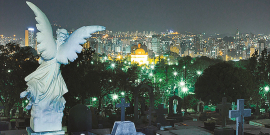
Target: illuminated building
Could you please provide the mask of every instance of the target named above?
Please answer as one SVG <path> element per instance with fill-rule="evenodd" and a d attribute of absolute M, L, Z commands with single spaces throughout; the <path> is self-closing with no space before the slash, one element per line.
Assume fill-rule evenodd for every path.
<path fill-rule="evenodd" d="M 152 42 L 151 48 L 155 54 L 155 56 L 159 56 L 160 54 L 160 36 L 158 35 L 153 35 L 152 38 L 151 44 Z"/>
<path fill-rule="evenodd" d="M 25 46 L 30 46 L 34 48 L 35 48 L 34 44 L 35 46 L 34 37 L 34 28 L 27 28 L 29 29 L 25 30 Z"/>
<path fill-rule="evenodd" d="M 145 52 L 145 50 L 141 48 L 141 44 L 139 42 L 138 47 L 135 51 L 134 50 L 131 54 L 131 62 L 134 63 L 139 63 L 139 65 L 146 64 L 147 64 L 148 54 L 149 53 Z"/>
<path fill-rule="evenodd" d="M 250 48 L 250 59 L 252 56 L 255 52 L 255 47 L 252 45 Z"/>

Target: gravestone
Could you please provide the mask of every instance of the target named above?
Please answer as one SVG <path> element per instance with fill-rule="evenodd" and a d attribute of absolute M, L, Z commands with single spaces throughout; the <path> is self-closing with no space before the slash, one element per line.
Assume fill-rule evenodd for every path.
<path fill-rule="evenodd" d="M 129 103 L 125 103 L 125 98 L 121 98 L 121 103 L 120 104 L 116 104 L 117 109 L 118 108 L 121 108 L 121 121 L 125 121 L 125 109 L 126 107 L 130 107 L 130 104 Z"/>
<path fill-rule="evenodd" d="M 217 107 L 217 109 L 220 109 L 222 111 L 220 112 L 222 116 L 222 127 L 225 127 L 226 125 L 226 118 L 228 117 L 230 106 L 231 108 L 231 104 L 229 103 L 227 103 L 227 99 L 228 98 L 224 97 L 222 99 L 222 104 L 218 104 Z"/>
<path fill-rule="evenodd" d="M 233 134 L 234 130 L 233 128 L 229 127 L 225 127 L 226 125 L 226 120 L 228 116 L 230 107 L 231 107 L 231 104 L 229 103 L 227 103 L 227 99 L 228 98 L 224 97 L 222 99 L 222 104 L 218 104 L 217 106 L 217 110 L 218 109 L 222 110 L 218 112 L 221 113 L 222 117 L 222 126 L 214 129 L 214 134 L 217 135 L 222 135 Z"/>
<path fill-rule="evenodd" d="M 173 109 L 173 102 L 175 99 L 178 100 L 177 110 L 176 108 L 177 111 L 177 114 L 180 114 L 181 117 L 181 112 L 182 104 L 181 106 L 182 102 L 182 99 L 179 97 L 175 95 L 169 98 L 169 117 L 171 117 L 175 116 L 173 112 L 174 112 Z"/>
<path fill-rule="evenodd" d="M 138 90 L 139 92 L 141 88 L 142 89 L 146 88 L 148 90 L 148 94 L 150 99 L 149 103 L 150 101 L 150 107 L 154 108 L 152 107 L 154 107 L 154 97 L 153 88 L 151 86 L 144 84 L 139 84 L 141 85 L 137 86 L 134 92 L 134 122 L 137 123 L 138 121 L 138 96 L 139 98 Z"/>
<path fill-rule="evenodd" d="M 139 98 L 140 100 L 141 109 L 140 107 L 141 113 L 141 115 L 143 115 L 145 111 L 146 105 L 145 106 L 145 101 L 144 97 L 141 97 Z"/>
<path fill-rule="evenodd" d="M 166 108 L 165 110 L 164 105 L 165 104 L 160 104 L 159 106 L 158 104 L 158 109 L 156 109 L 157 117 L 156 123 L 160 123 L 162 127 L 163 126 L 167 126 L 168 124 L 168 123 L 165 118 L 165 115 L 163 114 L 168 114 L 168 109 Z"/>
<path fill-rule="evenodd" d="M 148 110 L 149 111 L 145 111 L 145 114 L 149 114 L 147 115 L 148 121 L 149 119 L 148 125 L 151 126 L 152 114 L 153 113 L 155 113 L 155 111 L 153 111 L 153 110 L 150 106 Z"/>
<path fill-rule="evenodd" d="M 204 106 L 204 102 L 202 100 L 201 102 L 201 98 L 200 100 L 197 104 L 197 112 L 202 113 L 203 111 Z"/>
<path fill-rule="evenodd" d="M 117 121 L 115 122 L 112 130 L 111 135 L 130 135 L 128 134 L 133 135 L 139 134 L 141 133 L 137 133 L 136 130 L 134 123 L 130 121 L 125 121 L 125 107 L 129 107 L 130 105 L 129 103 L 125 103 L 125 98 L 121 98 L 121 103 L 116 105 L 117 108 L 120 108 L 121 106 L 121 121 Z"/>
<path fill-rule="evenodd" d="M 140 132 L 136 132 L 136 129 L 134 123 L 130 121 L 116 121 L 114 124 L 111 134 L 112 135 L 145 135 L 141 133 Z"/>
<path fill-rule="evenodd" d="M 229 118 L 236 118 L 236 135 L 243 135 L 244 133 L 244 125 L 243 127 L 244 121 L 244 117 L 248 117 L 251 116 L 251 109 L 244 109 L 244 99 L 237 99 L 237 110 L 229 110 Z"/>
<path fill-rule="evenodd" d="M 81 132 L 90 131 L 92 128 L 92 117 L 91 110 L 86 106 L 82 104 L 78 104 L 70 109 L 69 114 L 68 121 L 69 119 L 68 126 L 68 131 L 70 135 L 73 132 Z"/>

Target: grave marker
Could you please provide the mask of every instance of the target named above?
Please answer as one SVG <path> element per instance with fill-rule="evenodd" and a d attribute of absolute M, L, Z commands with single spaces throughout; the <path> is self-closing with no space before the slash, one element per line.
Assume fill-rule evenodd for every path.
<path fill-rule="evenodd" d="M 130 107 L 130 104 L 129 103 L 125 103 L 125 98 L 121 98 L 121 103 L 116 105 L 117 108 L 121 108 L 121 121 L 125 121 L 125 109 L 126 107 Z"/>
<path fill-rule="evenodd" d="M 217 109 L 221 109 L 222 111 L 221 110 L 222 120 L 222 127 L 225 127 L 226 125 L 226 119 L 228 115 L 229 110 L 231 106 L 231 104 L 229 103 L 227 103 L 227 99 L 228 98 L 224 97 L 222 99 L 222 104 L 218 104 L 217 107 Z"/>
<path fill-rule="evenodd" d="M 149 125 L 150 127 L 151 125 L 151 118 L 153 117 L 150 115 L 156 111 L 151 111 L 152 109 L 151 108 L 153 107 L 150 106 L 148 111 L 146 111 L 144 112 L 148 113 Z"/>
<path fill-rule="evenodd" d="M 158 109 L 156 109 L 157 115 L 157 123 L 159 123 L 163 126 L 167 125 L 167 122 L 164 116 L 164 114 L 168 114 L 168 109 L 166 108 L 165 110 L 164 105 L 165 104 L 160 104 L 159 106 L 158 104 Z"/>
<path fill-rule="evenodd" d="M 243 135 L 244 133 L 244 128 L 243 123 L 244 125 L 243 121 L 244 123 L 244 117 L 248 117 L 251 116 L 251 109 L 244 109 L 244 99 L 237 99 L 237 110 L 229 110 L 229 118 L 236 118 L 236 135 Z"/>

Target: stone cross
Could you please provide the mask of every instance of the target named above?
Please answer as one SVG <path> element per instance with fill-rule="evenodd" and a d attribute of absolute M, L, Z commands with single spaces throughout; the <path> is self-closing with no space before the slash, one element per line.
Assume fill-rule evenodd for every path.
<path fill-rule="evenodd" d="M 217 109 L 221 109 L 222 111 L 221 110 L 222 120 L 222 127 L 225 127 L 226 125 L 226 119 L 228 115 L 230 107 L 231 107 L 231 104 L 229 103 L 227 103 L 227 99 L 228 98 L 224 97 L 222 99 L 222 104 L 219 104 L 217 105 Z"/>
<path fill-rule="evenodd" d="M 120 104 L 116 104 L 117 109 L 118 108 L 121 108 L 121 121 L 125 121 L 125 109 L 126 107 L 130 107 L 130 103 L 125 103 L 125 98 L 121 98 L 121 103 Z"/>
<path fill-rule="evenodd" d="M 236 118 L 236 135 L 244 135 L 244 128 L 243 123 L 244 125 L 243 121 L 244 123 L 244 117 L 247 117 L 251 116 L 251 109 L 244 109 L 244 99 L 237 99 L 237 110 L 229 110 L 229 118 Z"/>

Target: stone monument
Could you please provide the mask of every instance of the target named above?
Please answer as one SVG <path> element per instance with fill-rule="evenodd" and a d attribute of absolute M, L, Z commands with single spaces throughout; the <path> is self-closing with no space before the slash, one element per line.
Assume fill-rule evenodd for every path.
<path fill-rule="evenodd" d="M 69 36 L 67 30 L 63 29 L 57 29 L 57 40 L 55 41 L 53 37 L 53 34 L 51 25 L 45 14 L 36 6 L 30 2 L 26 2 L 33 11 L 36 16 L 37 28 L 40 32 L 37 33 L 37 40 L 38 44 L 37 48 L 41 55 L 41 57 L 39 61 L 40 65 L 36 70 L 25 78 L 28 88 L 20 94 L 20 98 L 27 97 L 29 101 L 29 103 L 26 107 L 27 110 L 31 109 L 31 113 L 30 126 L 28 134 L 35 132 L 57 132 L 59 133 L 51 133 L 54 134 L 64 134 L 57 131 L 62 131 L 62 124 L 63 110 L 65 106 L 65 100 L 62 96 L 69 91 L 68 90 L 61 74 L 60 67 L 61 64 L 68 64 L 68 60 L 72 62 L 78 57 L 76 53 L 79 53 L 83 50 L 81 45 L 87 41 L 83 38 L 88 38 L 91 36 L 90 34 L 95 32 L 105 30 L 105 27 L 101 26 L 85 26 L 80 28 L 75 31 Z"/>
<path fill-rule="evenodd" d="M 111 135 L 139 135 L 143 134 L 139 132 L 136 132 L 136 129 L 134 123 L 130 121 L 125 121 L 125 107 L 129 107 L 130 105 L 129 103 L 125 103 L 125 98 L 121 98 L 121 103 L 116 105 L 117 108 L 121 107 L 121 121 L 117 121 L 115 122 L 112 130 Z"/>
<path fill-rule="evenodd" d="M 129 103 L 125 103 L 125 98 L 121 98 L 121 103 L 120 104 L 116 104 L 117 109 L 118 108 L 121 108 L 121 121 L 125 121 L 125 107 L 130 107 L 130 104 Z"/>
<path fill-rule="evenodd" d="M 236 118 L 236 135 L 244 135 L 244 117 L 248 117 L 251 116 L 251 109 L 244 109 L 244 99 L 237 99 L 237 110 L 229 110 L 229 118 Z"/>
<path fill-rule="evenodd" d="M 216 135 L 220 135 L 233 134 L 234 131 L 233 128 L 229 127 L 226 127 L 226 120 L 229 114 L 229 110 L 231 106 L 231 104 L 227 102 L 227 98 L 225 97 L 223 97 L 222 100 L 222 104 L 218 104 L 217 107 L 217 109 L 221 109 L 222 110 L 218 112 L 221 114 L 222 118 L 222 123 L 221 127 L 218 127 L 214 129 L 214 134 Z"/>
<path fill-rule="evenodd" d="M 92 130 L 92 113 L 90 109 L 86 106 L 82 104 L 78 104 L 71 108 L 69 112 L 68 123 L 68 127 L 67 129 L 70 135 L 71 134 L 79 133 L 81 134 L 89 131 Z"/>

